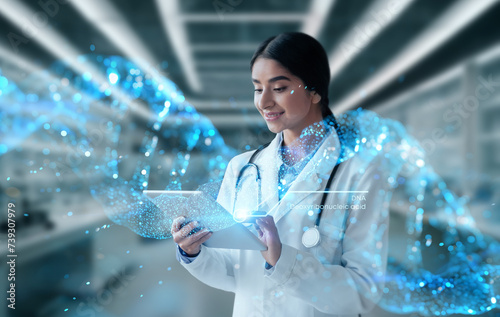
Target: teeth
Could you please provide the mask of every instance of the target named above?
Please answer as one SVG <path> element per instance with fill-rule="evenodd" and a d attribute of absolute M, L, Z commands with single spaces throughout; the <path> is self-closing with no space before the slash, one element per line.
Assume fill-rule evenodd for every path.
<path fill-rule="evenodd" d="M 280 113 L 272 115 L 267 114 L 266 116 L 272 118 L 272 117 L 276 117 L 282 114 Z"/>

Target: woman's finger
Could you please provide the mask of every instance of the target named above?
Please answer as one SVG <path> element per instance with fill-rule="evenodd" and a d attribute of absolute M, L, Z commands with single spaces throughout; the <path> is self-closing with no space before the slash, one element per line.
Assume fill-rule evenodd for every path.
<path fill-rule="evenodd" d="M 263 232 L 259 226 L 257 225 L 256 224 L 255 228 L 258 233 L 259 237 L 259 238 L 263 236 Z"/>
<path fill-rule="evenodd" d="M 202 230 L 192 235 L 191 235 L 183 240 L 183 245 L 187 247 L 188 248 L 192 247 L 194 245 L 198 245 L 204 242 L 205 241 L 199 242 L 203 239 L 208 235 L 212 236 L 211 235 L 211 231 L 210 231 L 206 228 Z"/>
<path fill-rule="evenodd" d="M 205 242 L 212 236 L 213 232 L 208 232 L 208 234 L 207 234 L 202 238 L 199 240 L 200 245 L 201 244 L 203 244 Z"/>
<path fill-rule="evenodd" d="M 272 216 L 267 216 L 264 218 L 258 219 L 261 221 L 257 223 L 261 226 L 264 230 L 269 232 L 273 232 L 277 231 L 276 224 L 275 226 L 274 220 Z"/>
<path fill-rule="evenodd" d="M 191 222 L 182 227 L 182 229 L 180 229 L 180 231 L 183 237 L 188 237 L 190 232 L 194 229 L 198 227 L 199 225 L 200 224 L 196 221 L 192 221 L 194 222 Z"/>
<path fill-rule="evenodd" d="M 185 217 L 184 216 L 180 216 L 180 217 L 175 218 L 172 224 L 172 233 L 176 232 L 180 230 L 182 225 L 185 221 Z"/>
<path fill-rule="evenodd" d="M 174 239 L 174 242 L 178 244 L 182 243 L 182 241 L 188 237 L 189 237 L 189 232 L 190 232 L 195 228 L 195 224 L 191 222 L 184 226 L 179 230 L 177 231 L 173 231 L 172 235 Z"/>

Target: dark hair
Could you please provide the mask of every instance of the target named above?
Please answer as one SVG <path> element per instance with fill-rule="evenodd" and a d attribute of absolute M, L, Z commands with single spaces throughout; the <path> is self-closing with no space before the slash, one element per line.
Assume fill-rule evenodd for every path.
<path fill-rule="evenodd" d="M 330 81 L 330 69 L 327 55 L 321 44 L 314 38 L 304 33 L 296 32 L 287 32 L 269 38 L 260 44 L 253 56 L 250 63 L 250 70 L 252 70 L 254 63 L 258 57 L 266 58 L 274 60 L 278 62 L 291 73 L 302 80 L 309 91 L 316 91 L 321 97 L 321 105 L 323 118 L 334 115 L 329 107 L 328 89 Z"/>

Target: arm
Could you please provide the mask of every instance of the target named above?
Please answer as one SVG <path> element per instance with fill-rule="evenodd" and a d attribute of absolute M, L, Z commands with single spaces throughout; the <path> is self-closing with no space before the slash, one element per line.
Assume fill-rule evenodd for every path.
<path fill-rule="evenodd" d="M 212 287 L 227 291 L 235 292 L 234 264 L 236 255 L 234 250 L 216 249 L 206 247 L 200 243 L 199 249 L 191 250 L 185 250 L 181 244 L 182 249 L 190 254 L 199 254 L 194 257 L 186 257 L 182 255 L 177 247 L 177 258 L 183 267 L 184 267 L 195 277 L 202 282 Z M 234 191 L 235 178 L 231 160 L 226 170 L 226 173 L 220 188 L 217 201 L 227 210 L 231 210 L 230 202 Z"/>
<path fill-rule="evenodd" d="M 317 260 L 313 254 L 296 249 L 283 243 L 281 255 L 272 272 L 263 273 L 286 293 L 307 302 L 321 312 L 332 314 L 357 314 L 366 312 L 371 310 L 382 295 L 387 260 L 388 228 L 388 194 L 379 195 L 380 189 L 386 189 L 386 180 L 380 175 L 379 179 L 375 179 L 375 174 L 381 174 L 374 165 L 369 167 L 355 186 L 356 190 L 367 190 L 366 199 L 366 209 L 362 210 L 351 209 L 346 224 L 345 234 L 342 247 L 341 265 L 326 265 Z M 333 197 L 330 203 L 334 202 Z"/>

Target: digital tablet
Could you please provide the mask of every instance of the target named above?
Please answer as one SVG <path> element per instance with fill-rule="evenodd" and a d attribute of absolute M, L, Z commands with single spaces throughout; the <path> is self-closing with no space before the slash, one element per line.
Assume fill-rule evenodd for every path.
<path fill-rule="evenodd" d="M 267 248 L 264 244 L 256 235 L 255 229 L 251 225 L 247 228 L 244 224 L 232 220 L 232 224 L 224 229 L 214 231 L 212 235 L 203 245 L 213 248 L 235 249 L 248 250 L 267 250 Z M 144 190 L 143 194 L 153 202 L 155 202 L 155 198 L 164 195 L 176 197 L 182 196 L 194 200 L 200 199 L 204 204 L 192 204 L 191 214 L 196 214 L 198 208 L 207 207 L 206 204 L 207 200 L 211 205 L 211 210 L 219 210 L 222 212 L 228 213 L 232 219 L 232 215 L 214 199 L 202 191 L 179 191 L 157 190 Z M 203 219 L 203 214 L 202 210 L 199 210 L 200 218 Z M 170 211 L 168 210 L 161 210 L 167 213 Z M 173 213 L 171 217 L 176 217 Z M 160 209 L 161 209 L 161 206 L 157 205 Z"/>

